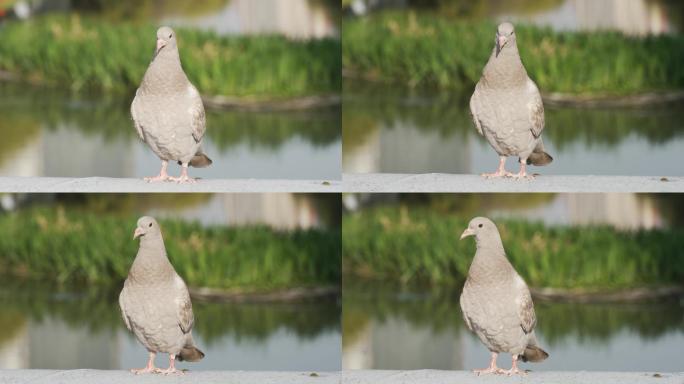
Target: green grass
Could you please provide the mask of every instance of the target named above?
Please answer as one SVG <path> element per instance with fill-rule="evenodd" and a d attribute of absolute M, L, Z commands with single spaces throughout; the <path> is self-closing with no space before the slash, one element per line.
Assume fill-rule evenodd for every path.
<path fill-rule="evenodd" d="M 347 18 L 343 23 L 343 67 L 358 74 L 383 80 L 417 86 L 431 86 L 469 90 L 479 79 L 493 47 L 495 24 L 488 22 L 452 21 L 427 13 L 403 12 L 385 12 L 362 18 Z M 542 91 L 589 95 L 620 95 L 659 90 L 680 89 L 684 87 L 684 36 L 629 37 L 616 32 L 555 32 L 547 28 L 517 25 L 516 34 L 523 61 L 532 79 L 536 81 Z"/>
<path fill-rule="evenodd" d="M 684 280 L 684 233 L 683 229 L 624 232 L 605 226 L 576 227 L 568 226 L 547 227 L 542 224 L 518 220 L 499 220 L 497 223 L 509 260 L 531 286 L 542 287 L 593 289 L 605 290 L 665 284 L 681 284 Z M 475 241 L 471 238 L 459 242 L 459 237 L 471 218 L 437 213 L 423 208 L 402 206 L 396 209 L 381 207 L 345 215 L 343 219 L 343 270 L 345 274 L 372 279 L 380 279 L 407 284 L 458 285 L 462 283 L 475 253 Z"/>
<path fill-rule="evenodd" d="M 262 226 L 248 227 L 204 227 L 197 223 L 191 223 L 180 220 L 159 220 L 162 230 L 169 259 L 189 285 L 252 291 L 262 291 L 303 286 L 340 284 L 340 234 L 333 230 L 303 230 L 280 232 Z M 0 215 L 0 273 L 63 284 L 118 284 L 125 278 L 137 252 L 139 242 L 131 238 L 138 217 L 127 217 L 39 207 Z"/>
<path fill-rule="evenodd" d="M 91 89 L 132 92 L 137 88 L 152 57 L 156 38 L 155 26 L 124 23 L 116 24 L 87 17 L 48 16 L 21 22 L 11 22 L 0 28 L 0 69 L 18 74 L 27 79 L 42 83 L 69 87 L 74 90 Z M 339 92 L 341 75 L 340 42 L 334 39 L 292 41 L 280 36 L 257 36 L 221 37 L 211 32 L 180 28 L 177 33 L 182 63 L 189 78 L 204 95 L 225 95 L 250 99 L 272 99 Z"/>

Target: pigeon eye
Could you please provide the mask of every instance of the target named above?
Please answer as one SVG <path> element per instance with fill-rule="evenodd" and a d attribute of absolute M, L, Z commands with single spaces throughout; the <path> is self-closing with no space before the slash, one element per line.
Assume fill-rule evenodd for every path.
<path fill-rule="evenodd" d="M 152 227 L 152 223 L 149 223 L 148 227 Z"/>
<path fill-rule="evenodd" d="M 478 225 L 479 228 L 482 228 L 483 226 L 482 222 L 481 224 Z"/>
<path fill-rule="evenodd" d="M 171 38 L 172 36 L 172 34 L 168 34 L 170 35 L 167 37 Z"/>

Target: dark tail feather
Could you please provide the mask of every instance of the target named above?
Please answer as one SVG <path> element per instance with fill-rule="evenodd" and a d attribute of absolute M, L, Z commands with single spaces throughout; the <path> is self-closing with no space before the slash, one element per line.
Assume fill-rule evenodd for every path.
<path fill-rule="evenodd" d="M 523 354 L 519 356 L 523 362 L 539 362 L 545 360 L 549 356 L 547 352 L 536 346 L 530 345 L 526 347 L 526 348 Z"/>
<path fill-rule="evenodd" d="M 176 357 L 178 361 L 184 361 L 195 362 L 200 360 L 206 355 L 202 351 L 197 348 L 193 346 L 191 347 L 186 347 L 182 349 L 177 357 Z"/>
<path fill-rule="evenodd" d="M 548 164 L 552 162 L 553 158 L 549 154 L 545 152 L 543 142 L 540 136 L 536 144 L 536 145 L 533 151 L 529 156 L 526 161 L 527 165 L 531 164 L 537 166 L 543 166 Z"/>
<path fill-rule="evenodd" d="M 552 162 L 554 160 L 553 159 L 548 153 L 544 152 L 534 152 L 529 155 L 529 156 L 527 160 L 527 165 L 531 164 L 537 166 L 543 166 L 548 164 Z"/>
<path fill-rule="evenodd" d="M 213 162 L 207 155 L 201 152 L 199 152 L 190 160 L 189 165 L 196 168 L 201 168 L 210 166 Z M 178 164 L 182 166 L 182 164 L 179 160 Z"/>

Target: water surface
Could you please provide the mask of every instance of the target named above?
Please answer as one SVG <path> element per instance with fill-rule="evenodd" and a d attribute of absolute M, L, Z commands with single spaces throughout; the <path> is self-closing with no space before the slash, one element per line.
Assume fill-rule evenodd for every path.
<path fill-rule="evenodd" d="M 346 278 L 343 296 L 343 369 L 437 369 L 460 370 L 486 367 L 489 360 L 489 352 L 474 334 L 464 326 L 460 309 L 458 291 L 394 290 L 379 284 L 357 284 Z M 598 371 L 681 371 L 681 350 L 684 343 L 684 299 L 650 303 L 608 304 L 547 303 L 537 300 L 535 305 L 538 323 L 535 332 L 541 345 L 551 356 L 542 363 L 522 363 L 522 368 L 543 371 L 577 370 Z M 510 368 L 510 355 L 501 354 L 498 361 L 499 366 Z"/>
<path fill-rule="evenodd" d="M 127 369 L 145 366 L 148 353 L 123 324 L 118 305 L 118 289 L 102 290 L 91 287 L 56 291 L 48 287 L 39 287 L 34 284 L 4 281 L 0 290 L 0 369 Z M 195 324 L 193 334 L 197 344 L 207 356 L 197 363 L 179 363 L 179 367 L 194 370 L 339 370 L 341 334 L 339 321 L 340 307 L 336 299 L 326 299 L 300 303 L 242 304 L 231 303 L 223 304 L 194 302 Z M 157 365 L 163 367 L 168 365 L 167 355 L 161 354 L 157 358 Z"/>
<path fill-rule="evenodd" d="M 110 96 L 81 94 L 73 95 L 56 89 L 36 88 L 14 83 L 0 83 L 0 128 L 5 136 L 0 145 L 0 176 L 107 177 L 142 177 L 158 174 L 161 163 L 159 159 L 138 137 L 132 124 L 129 111 L 132 95 Z M 341 145 L 339 107 L 288 112 L 259 112 L 207 110 L 207 131 L 203 143 L 205 151 L 215 163 L 210 167 L 190 170 L 190 176 L 208 178 L 339 179 Z M 180 174 L 180 167 L 172 163 L 169 172 L 173 175 Z"/>
<path fill-rule="evenodd" d="M 345 173 L 387 172 L 392 173 L 447 173 L 468 174 L 494 171 L 498 165 L 498 156 L 485 139 L 477 133 L 470 117 L 468 106 L 469 92 L 442 92 L 435 90 L 408 90 L 404 88 L 348 80 L 344 82 L 342 119 L 343 131 L 343 169 Z M 554 158 L 553 164 L 543 167 L 530 167 L 532 171 L 548 175 L 557 174 L 614 175 L 682 175 L 681 157 L 684 150 L 684 103 L 637 108 L 590 109 L 546 107 L 546 127 L 543 134 L 546 149 Z M 507 164 L 509 170 L 518 171 L 517 158 L 509 158 Z"/>

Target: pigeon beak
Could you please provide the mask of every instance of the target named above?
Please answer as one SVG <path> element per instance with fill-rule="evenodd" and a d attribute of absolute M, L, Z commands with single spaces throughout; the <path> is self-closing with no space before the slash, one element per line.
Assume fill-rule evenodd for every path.
<path fill-rule="evenodd" d="M 475 234 L 473 230 L 469 228 L 466 228 L 466 229 L 462 234 L 460 237 L 460 241 L 461 240 L 467 237 L 472 236 Z"/>
<path fill-rule="evenodd" d="M 138 238 L 140 236 L 144 234 L 142 229 L 138 227 L 136 227 L 133 238 L 134 240 Z"/>
<path fill-rule="evenodd" d="M 156 52 L 158 53 L 161 49 L 162 48 L 166 45 L 166 42 L 163 40 L 158 38 L 157 40 L 156 47 Z"/>
<path fill-rule="evenodd" d="M 499 54 L 505 45 L 507 41 L 506 37 L 502 35 L 498 35 L 497 33 L 496 44 L 496 56 L 497 58 Z"/>

